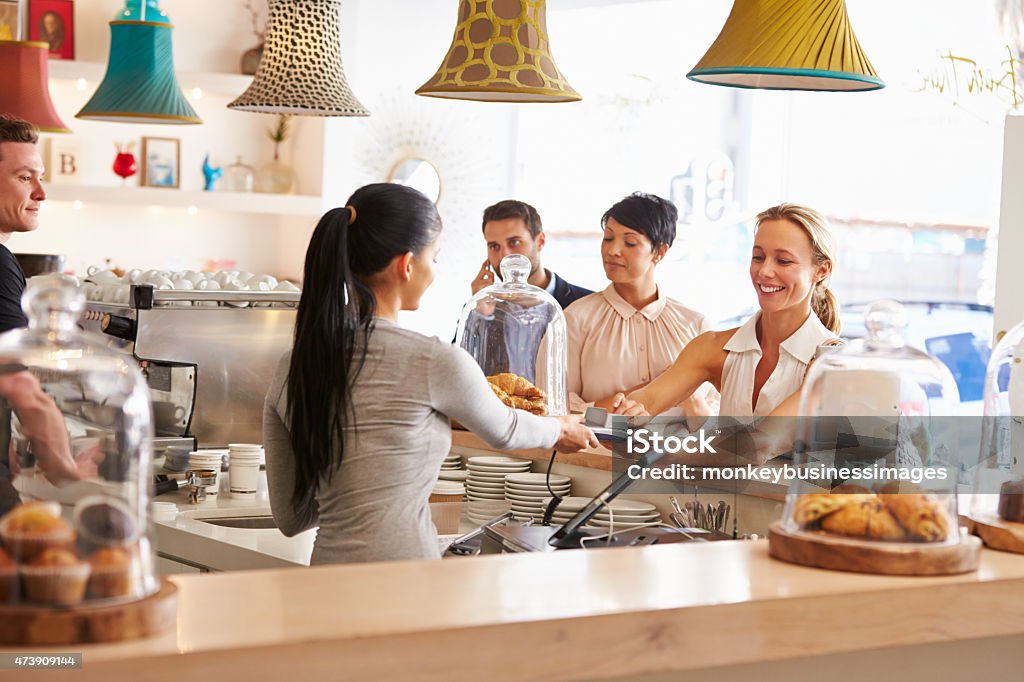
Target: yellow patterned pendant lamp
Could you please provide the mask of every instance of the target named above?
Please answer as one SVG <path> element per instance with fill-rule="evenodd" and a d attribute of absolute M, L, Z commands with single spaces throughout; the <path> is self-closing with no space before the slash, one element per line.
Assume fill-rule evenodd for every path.
<path fill-rule="evenodd" d="M 705 83 L 747 88 L 832 91 L 859 91 L 880 89 L 884 86 L 863 51 L 850 25 L 844 0 L 735 0 L 730 14 L 719 36 L 701 60 L 687 75 L 689 79 Z"/>
<path fill-rule="evenodd" d="M 550 51 L 546 23 L 546 0 L 460 0 L 457 25 L 451 46 L 436 74 L 415 92 L 425 96 L 493 102 L 565 102 L 578 101 L 582 98 L 569 84 L 556 66 Z"/>

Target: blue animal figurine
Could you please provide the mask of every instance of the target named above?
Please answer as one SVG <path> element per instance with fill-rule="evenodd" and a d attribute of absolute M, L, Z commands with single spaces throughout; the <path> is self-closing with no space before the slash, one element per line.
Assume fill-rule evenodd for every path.
<path fill-rule="evenodd" d="M 223 175 L 223 167 L 212 167 L 209 162 L 209 153 L 204 158 L 202 169 L 205 180 L 204 191 L 215 191 L 215 184 Z"/>

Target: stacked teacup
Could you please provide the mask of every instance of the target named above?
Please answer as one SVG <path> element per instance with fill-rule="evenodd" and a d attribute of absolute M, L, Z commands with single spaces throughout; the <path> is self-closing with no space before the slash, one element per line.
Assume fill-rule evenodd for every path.
<path fill-rule="evenodd" d="M 233 443 L 229 445 L 229 488 L 232 498 L 239 497 L 245 499 L 254 497 L 257 491 L 260 467 L 263 462 L 264 452 L 262 445 L 258 444 Z"/>
<path fill-rule="evenodd" d="M 206 487 L 206 496 L 216 496 L 219 491 L 219 480 L 225 451 L 221 450 L 197 450 L 189 453 L 189 467 L 190 471 L 208 470 L 216 473 L 217 482 L 211 484 Z"/>

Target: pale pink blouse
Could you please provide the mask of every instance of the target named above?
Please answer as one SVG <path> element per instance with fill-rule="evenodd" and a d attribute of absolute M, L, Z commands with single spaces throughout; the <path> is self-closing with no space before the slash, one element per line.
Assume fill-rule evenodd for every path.
<path fill-rule="evenodd" d="M 606 289 L 579 299 L 565 310 L 568 335 L 567 389 L 571 409 L 581 412 L 585 405 L 652 380 L 669 368 L 685 345 L 700 334 L 711 329 L 703 315 L 666 296 L 659 287 L 657 299 L 639 311 L 628 303 L 609 285 Z"/>

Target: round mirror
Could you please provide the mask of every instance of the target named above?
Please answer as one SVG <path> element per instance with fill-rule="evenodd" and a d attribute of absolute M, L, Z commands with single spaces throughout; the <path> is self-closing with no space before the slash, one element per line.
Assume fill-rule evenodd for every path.
<path fill-rule="evenodd" d="M 441 179 L 435 167 L 425 159 L 411 158 L 399 162 L 391 171 L 388 178 L 389 182 L 405 185 L 417 189 L 436 203 L 440 199 L 441 187 Z"/>

